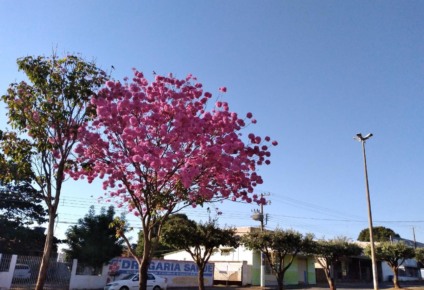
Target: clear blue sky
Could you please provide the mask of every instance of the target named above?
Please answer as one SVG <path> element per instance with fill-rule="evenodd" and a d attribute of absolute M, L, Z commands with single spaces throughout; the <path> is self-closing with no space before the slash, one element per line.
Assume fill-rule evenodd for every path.
<path fill-rule="evenodd" d="M 268 228 L 290 228 L 328 238 L 343 235 L 355 240 L 361 230 L 368 227 L 361 143 L 352 140 L 356 133 L 373 133 L 374 137 L 367 142 L 368 167 L 374 224 L 391 228 L 405 238 L 413 239 L 413 227 L 418 241 L 424 242 L 424 16 L 424 1 L 190 1 L 110 1 L 106 0 L 40 1 L 2 1 L 0 5 L 0 91 L 4 94 L 9 83 L 24 78 L 17 70 L 15 59 L 28 55 L 50 55 L 52 51 L 78 53 L 107 70 L 114 66 L 113 77 L 119 79 L 131 75 L 131 68 L 136 67 L 150 78 L 153 70 L 161 74 L 173 73 L 181 78 L 190 73 L 197 76 L 207 89 L 217 93 L 220 86 L 228 86 L 228 92 L 224 97 L 231 109 L 241 114 L 252 111 L 259 123 L 245 130 L 276 138 L 280 145 L 272 149 L 272 165 L 259 169 L 265 181 L 257 192 L 270 193 L 271 205 L 264 207 L 269 216 Z M 70 181 L 65 188 L 59 215 L 58 232 L 62 232 L 73 222 L 87 213 L 89 207 L 102 192 L 100 188 Z M 221 206 L 223 212 L 219 225 L 252 226 L 259 224 L 249 218 L 254 205 L 228 203 Z M 190 218 L 207 219 L 205 210 L 198 209 L 187 212 Z M 0 104 L 0 128 L 6 125 L 4 104 Z M 133 226 L 138 226 L 135 218 L 129 217 Z"/>

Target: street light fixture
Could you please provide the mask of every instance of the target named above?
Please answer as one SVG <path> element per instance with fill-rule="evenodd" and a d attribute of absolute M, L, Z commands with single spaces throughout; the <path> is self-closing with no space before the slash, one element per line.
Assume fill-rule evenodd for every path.
<path fill-rule="evenodd" d="M 371 203 L 370 198 L 368 178 L 367 167 L 366 157 L 365 144 L 368 139 L 374 135 L 370 133 L 365 136 L 361 136 L 363 135 L 359 132 L 354 139 L 362 143 L 362 147 L 364 163 L 365 180 L 366 186 L 366 194 L 368 210 L 369 232 L 370 238 L 371 256 L 372 264 L 373 280 L 374 290 L 378 290 L 378 277 L 377 266 L 376 262 L 375 251 L 373 235 L 373 226 L 371 208 Z"/>

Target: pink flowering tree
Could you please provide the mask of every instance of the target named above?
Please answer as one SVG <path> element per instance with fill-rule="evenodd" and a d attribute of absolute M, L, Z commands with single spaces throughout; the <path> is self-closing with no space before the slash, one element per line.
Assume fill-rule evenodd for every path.
<path fill-rule="evenodd" d="M 79 130 L 80 143 L 75 150 L 80 166 L 77 170 L 69 173 L 76 179 L 86 177 L 90 183 L 96 178 L 103 178 L 103 189 L 107 191 L 107 196 L 120 202 L 120 206 L 125 207 L 139 217 L 142 225 L 144 245 L 142 258 L 132 253 L 139 264 L 140 289 L 146 289 L 147 271 L 155 241 L 159 238 L 162 224 L 169 215 L 187 206 L 195 206 L 210 202 L 226 199 L 260 203 L 266 202 L 261 197 L 253 193 L 255 186 L 263 182 L 261 176 L 256 173 L 258 166 L 270 163 L 268 143 L 277 144 L 268 137 L 262 138 L 250 132 L 246 139 L 241 132 L 247 123 L 256 123 L 249 112 L 244 119 L 229 110 L 227 102 L 217 102 L 212 110 L 207 110 L 207 105 L 212 97 L 211 93 L 203 91 L 202 84 L 190 75 L 184 79 L 156 75 L 155 81 L 149 82 L 140 71 L 134 71 L 132 82 L 123 84 L 119 82 L 108 81 L 105 88 L 91 102 L 97 109 L 96 119 Z M 125 240 L 129 243 L 123 232 L 118 232 Z M 226 92 L 226 88 L 220 88 L 221 93 Z"/>

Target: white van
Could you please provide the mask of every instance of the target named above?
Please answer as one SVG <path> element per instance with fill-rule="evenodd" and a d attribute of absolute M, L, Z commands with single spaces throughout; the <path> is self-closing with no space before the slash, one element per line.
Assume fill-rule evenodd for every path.
<path fill-rule="evenodd" d="M 30 268 L 27 264 L 16 264 L 13 276 L 13 278 L 20 279 L 28 279 L 31 277 L 31 273 Z"/>

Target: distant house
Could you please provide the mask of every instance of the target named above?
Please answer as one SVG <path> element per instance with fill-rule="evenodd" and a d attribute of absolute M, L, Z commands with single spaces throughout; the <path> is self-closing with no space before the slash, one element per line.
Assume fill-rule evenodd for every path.
<path fill-rule="evenodd" d="M 337 261 L 334 265 L 333 274 L 334 279 L 339 282 L 353 283 L 362 282 L 372 282 L 372 266 L 371 259 L 365 255 L 353 257 L 346 257 Z M 414 281 L 422 279 L 419 266 L 420 266 L 415 259 L 407 259 L 403 265 L 399 267 L 399 281 Z M 393 277 L 392 271 L 385 261 L 377 261 L 377 270 L 379 281 L 391 281 Z M 316 279 L 318 283 L 325 283 L 326 281 L 325 275 L 320 265 L 317 263 L 315 264 L 316 270 Z M 424 247 L 423 243 L 416 242 L 399 238 L 391 240 L 394 242 L 403 242 L 409 246 L 414 247 Z M 370 242 L 362 242 L 356 241 L 355 243 L 364 248 L 368 246 Z"/>
<path fill-rule="evenodd" d="M 333 264 L 334 268 L 332 269 L 333 277 L 336 282 L 352 283 L 365 282 L 372 282 L 372 265 L 371 261 L 368 256 L 361 255 L 359 256 L 343 257 Z M 316 271 L 316 277 L 317 283 L 327 283 L 324 271 L 318 261 L 315 265 Z M 364 249 L 368 243 L 355 242 Z M 377 271 L 381 273 L 381 265 L 380 262 L 377 266 Z"/>
<path fill-rule="evenodd" d="M 260 252 L 249 250 L 242 246 L 235 248 L 222 247 L 215 252 L 208 261 L 215 264 L 214 271 L 214 279 L 215 283 L 235 284 L 244 285 L 260 285 L 260 275 L 261 257 Z M 291 266 L 286 272 L 285 277 L 284 284 L 288 285 L 309 284 L 316 284 L 314 261 L 314 257 L 308 256 L 298 255 Z M 183 260 L 192 261 L 191 257 L 186 251 L 177 251 L 165 255 L 164 260 Z M 277 285 L 276 277 L 271 272 L 270 266 L 266 264 L 265 285 L 270 286 Z M 258 229 L 251 227 L 241 227 L 236 229 L 237 234 L 242 235 Z"/>
<path fill-rule="evenodd" d="M 399 281 L 414 281 L 422 279 L 420 265 L 415 259 L 407 259 L 403 265 L 399 267 Z M 403 242 L 408 246 L 414 248 L 424 248 L 424 243 L 419 242 L 405 239 L 401 238 L 392 238 L 392 242 L 396 243 L 397 242 Z M 383 269 L 383 279 L 391 280 L 393 275 L 391 269 L 387 265 L 387 263 L 383 263 L 382 267 Z"/>

